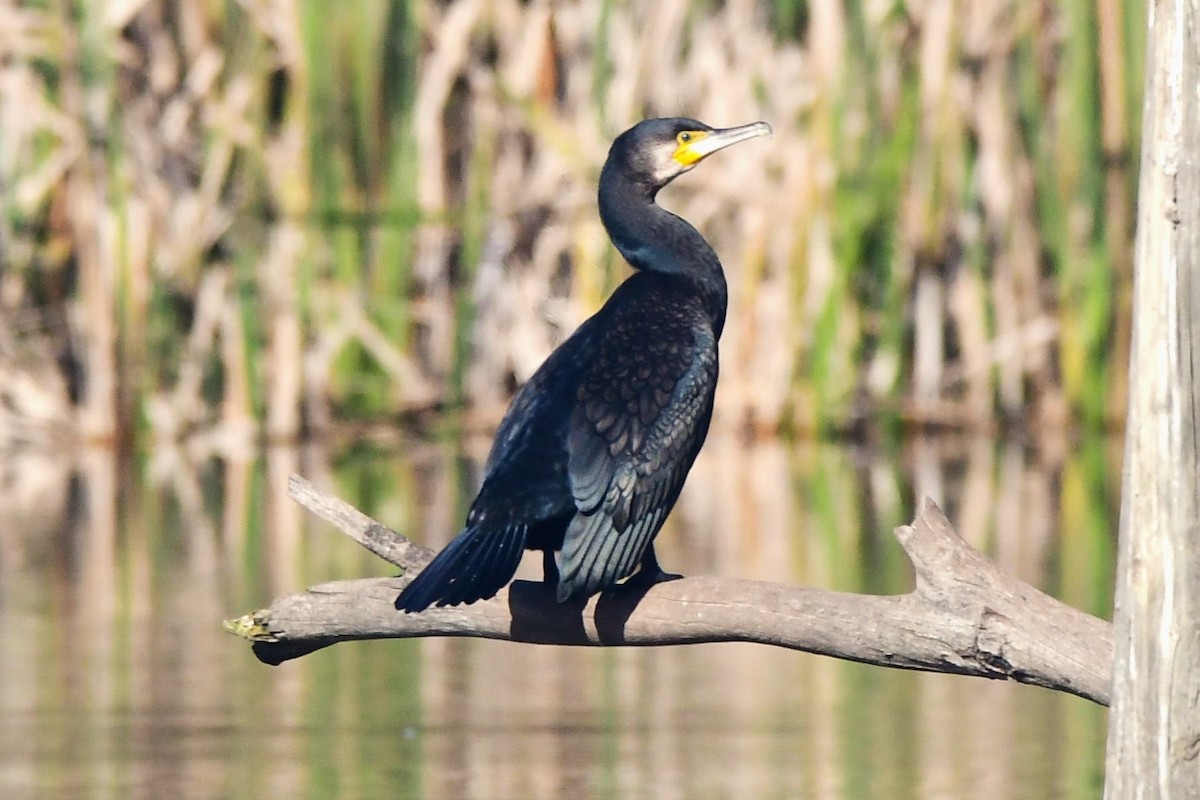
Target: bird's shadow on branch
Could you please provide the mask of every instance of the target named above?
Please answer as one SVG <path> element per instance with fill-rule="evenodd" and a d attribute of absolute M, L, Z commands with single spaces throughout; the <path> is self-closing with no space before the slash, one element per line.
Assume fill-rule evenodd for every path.
<path fill-rule="evenodd" d="M 599 639 L 603 645 L 618 645 L 626 643 L 625 625 L 639 604 L 653 586 L 654 582 L 631 579 L 625 583 L 605 590 L 598 599 L 594 618 Z"/>
<path fill-rule="evenodd" d="M 553 643 L 561 640 L 571 644 L 586 644 L 588 639 L 583 619 L 584 601 L 559 604 L 555 598 L 555 588 L 552 584 L 522 580 L 513 582 L 509 587 L 508 601 L 511 618 L 511 633 L 514 639 L 546 643 Z"/>
<path fill-rule="evenodd" d="M 543 582 L 515 581 L 509 587 L 508 603 L 512 619 L 510 631 L 514 639 L 528 641 L 544 640 L 548 643 L 562 644 L 566 643 L 583 644 L 592 643 L 585 626 L 587 598 L 578 599 L 563 603 L 556 602 L 553 586 Z M 600 595 L 593 615 L 598 641 L 605 645 L 620 645 L 626 642 L 625 627 L 630 617 L 653 586 L 653 582 L 631 580 L 605 590 Z"/>

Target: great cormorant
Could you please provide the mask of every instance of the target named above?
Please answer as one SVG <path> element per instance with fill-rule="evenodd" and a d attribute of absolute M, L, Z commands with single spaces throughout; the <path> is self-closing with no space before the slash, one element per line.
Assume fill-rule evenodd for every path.
<path fill-rule="evenodd" d="M 631 575 L 640 564 L 637 580 L 663 580 L 652 543 L 679 494 L 710 425 L 718 368 L 717 345 L 726 316 L 727 286 L 717 254 L 692 225 L 654 203 L 659 189 L 715 151 L 771 131 L 765 122 L 718 130 L 690 118 L 644 120 L 615 139 L 599 179 L 599 216 L 619 252 L 637 271 L 619 286 L 603 307 L 555 350 L 516 395 L 495 436 L 481 488 L 469 512 L 464 530 L 401 592 L 394 605 L 411 613 L 435 605 L 455 605 L 492 597 L 513 578 L 524 549 L 543 549 L 546 583 L 557 583 L 558 602 L 589 596 Z"/>

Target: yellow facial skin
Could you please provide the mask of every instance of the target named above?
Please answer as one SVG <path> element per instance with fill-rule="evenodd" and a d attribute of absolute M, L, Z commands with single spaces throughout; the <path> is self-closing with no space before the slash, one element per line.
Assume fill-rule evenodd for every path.
<path fill-rule="evenodd" d="M 674 160 L 684 167 L 690 167 L 696 164 L 712 151 L 701 147 L 700 143 L 709 136 L 707 131 L 683 131 L 676 136 L 677 148 L 673 154 Z"/>
<path fill-rule="evenodd" d="M 736 143 L 759 136 L 770 135 L 772 129 L 764 122 L 756 122 L 751 124 L 730 128 L 707 130 L 683 131 L 676 135 L 677 146 L 672 155 L 673 160 L 686 170 L 690 168 L 709 155 Z"/>

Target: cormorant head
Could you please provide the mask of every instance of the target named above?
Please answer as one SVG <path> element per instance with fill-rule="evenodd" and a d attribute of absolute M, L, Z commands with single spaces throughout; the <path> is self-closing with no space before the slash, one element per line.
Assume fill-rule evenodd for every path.
<path fill-rule="evenodd" d="M 772 133 L 770 126 L 764 122 L 756 122 L 746 125 L 721 129 L 716 129 L 694 119 L 682 118 L 660 118 L 645 120 L 621 134 L 612 144 L 604 171 L 614 169 L 626 180 L 649 189 L 651 195 L 679 175 L 689 170 L 712 153 L 748 139 Z"/>

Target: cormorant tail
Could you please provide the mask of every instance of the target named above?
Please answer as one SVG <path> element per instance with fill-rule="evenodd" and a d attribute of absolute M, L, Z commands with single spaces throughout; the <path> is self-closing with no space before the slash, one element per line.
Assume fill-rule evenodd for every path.
<path fill-rule="evenodd" d="M 466 528 L 432 560 L 396 598 L 395 608 L 408 612 L 419 612 L 434 604 L 439 606 L 467 604 L 492 597 L 513 578 L 524 551 L 527 526 L 518 522 L 501 527 L 478 526 Z"/>

